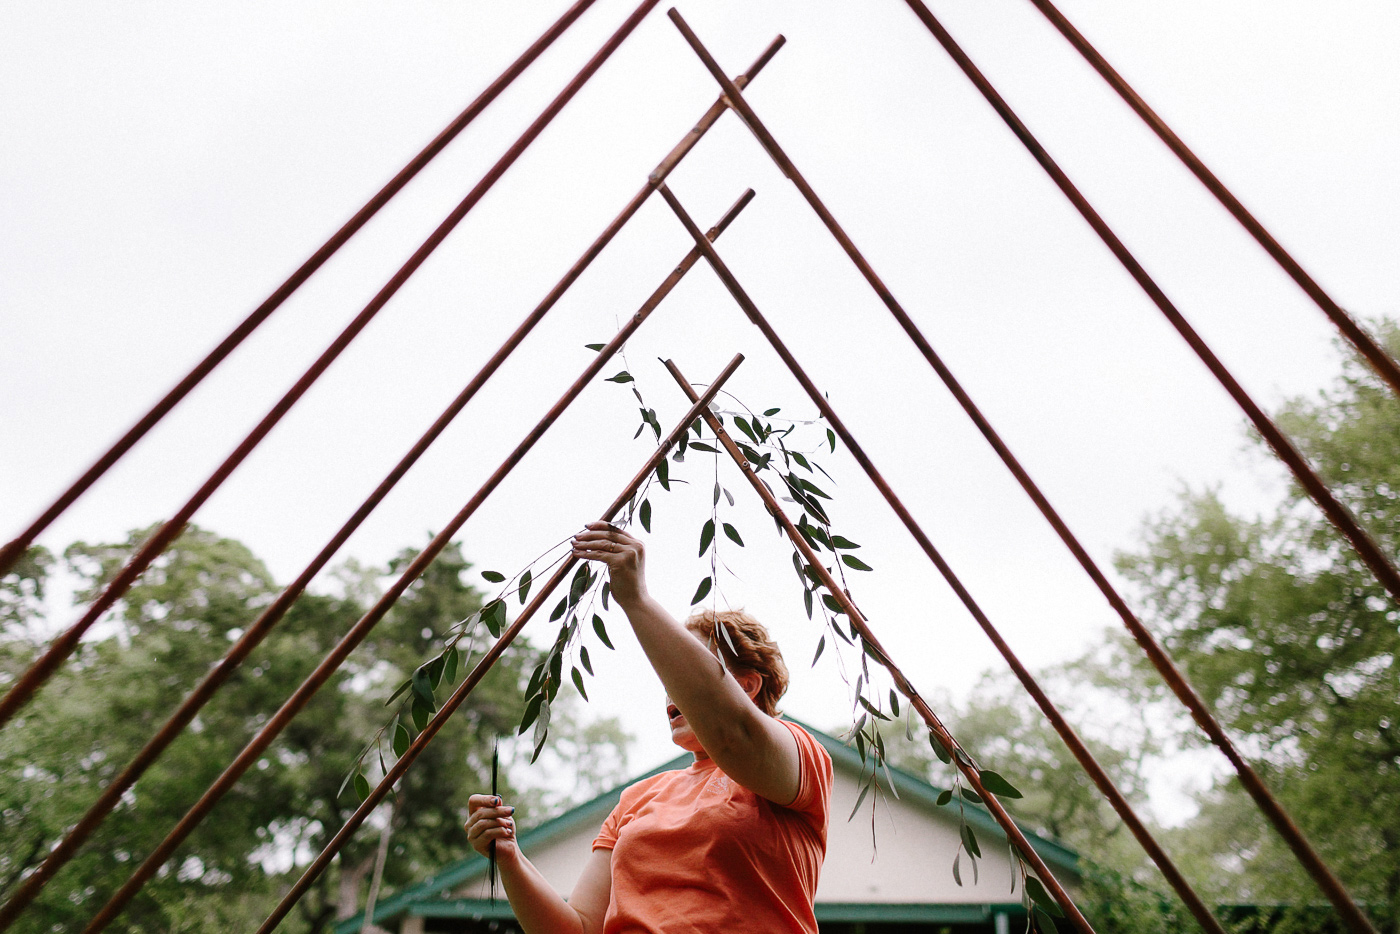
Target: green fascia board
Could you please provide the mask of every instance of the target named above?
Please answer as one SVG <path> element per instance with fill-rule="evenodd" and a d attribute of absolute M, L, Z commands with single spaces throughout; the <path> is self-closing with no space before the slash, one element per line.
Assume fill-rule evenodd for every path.
<path fill-rule="evenodd" d="M 870 903 L 819 903 L 814 907 L 817 920 L 824 923 L 932 923 L 955 924 L 985 923 L 996 912 L 1024 918 L 1025 910 L 1021 904 L 965 904 L 921 903 L 880 904 Z M 455 899 L 419 903 L 410 907 L 406 913 L 412 916 L 427 918 L 506 920 L 514 917 L 505 899 L 497 899 L 494 903 L 486 899 Z"/>
<path fill-rule="evenodd" d="M 522 849 L 530 849 L 553 838 L 570 832 L 590 822 L 599 825 L 617 804 L 623 791 L 637 781 L 665 772 L 687 767 L 693 760 L 693 756 L 687 752 L 624 784 L 618 786 L 541 824 L 522 834 L 518 841 Z M 487 859 L 473 852 L 470 856 L 450 864 L 422 881 L 376 904 L 373 921 L 377 924 L 393 919 L 413 906 L 417 915 L 423 902 L 443 891 L 459 886 L 475 877 L 484 876 L 488 870 Z M 362 911 L 338 924 L 334 928 L 335 934 L 356 934 L 363 924 Z M 498 899 L 504 913 L 487 917 L 514 917 L 504 899 Z"/>
<path fill-rule="evenodd" d="M 827 903 L 815 904 L 815 917 L 821 923 L 887 923 L 964 924 L 985 923 L 995 914 L 1006 914 L 1013 919 L 1025 917 L 1026 911 L 1021 903 L 992 904 L 902 903 Z"/>
<path fill-rule="evenodd" d="M 474 853 L 375 905 L 375 923 L 391 920 L 403 913 L 422 914 L 429 904 L 454 904 L 433 898 L 441 892 L 458 886 L 487 872 L 487 859 Z M 562 814 L 543 823 L 520 836 L 519 843 L 523 849 L 532 848 L 590 822 L 599 824 L 616 805 L 625 789 L 636 782 L 663 772 L 687 767 L 694 759 L 688 752 L 679 756 Z M 1080 879 L 1078 852 L 1023 827 L 1027 840 L 1052 870 Z M 935 801 L 943 790 L 906 771 L 891 766 L 890 771 L 901 800 L 916 802 L 929 811 L 939 811 Z M 835 766 L 859 772 L 865 767 L 857 751 L 834 737 L 795 718 L 788 719 L 807 730 L 830 754 Z M 974 830 L 1004 842 L 1005 835 L 997 821 L 981 806 L 966 804 L 964 812 L 967 822 Z M 356 934 L 363 922 L 362 912 L 335 925 L 335 934 Z M 511 917 L 508 906 L 501 898 L 504 915 L 489 914 L 483 917 Z M 462 902 L 489 904 L 486 900 L 456 900 Z M 886 906 L 871 904 L 869 908 L 878 909 Z"/>

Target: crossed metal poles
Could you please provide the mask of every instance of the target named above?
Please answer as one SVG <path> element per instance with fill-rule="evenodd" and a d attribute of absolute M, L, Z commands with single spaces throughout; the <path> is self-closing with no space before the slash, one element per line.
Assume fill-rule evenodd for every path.
<path fill-rule="evenodd" d="M 795 183 L 851 257 L 924 355 L 955 395 L 1121 615 L 1125 622 L 1201 725 L 1237 768 L 1242 779 L 1262 808 L 1342 912 L 1348 923 L 1356 931 L 1370 930 L 1364 918 L 1344 891 L 1317 858 L 1295 827 L 1294 827 L 1282 811 L 1262 783 L 1234 749 L 1214 718 L 1205 709 L 1198 696 L 1188 686 L 1153 639 L 1140 624 L 1112 588 L 947 370 L 887 289 L 883 286 L 868 263 L 864 259 L 770 135 L 741 95 L 742 81 L 730 81 L 719 69 L 712 58 L 674 10 L 669 13 L 701 59 L 720 83 L 723 90 L 723 102 L 733 108 L 749 126 L 786 175 Z M 919 0 L 905 0 L 934 35 L 979 88 L 1136 279 L 1158 306 L 1168 317 L 1231 393 L 1244 410 L 1254 420 L 1262 435 L 1263 434 L 1279 454 L 1296 474 L 1299 480 L 1329 517 L 1352 542 L 1364 559 L 1365 559 L 1379 578 L 1394 594 L 1400 593 L 1396 585 L 1400 585 L 1400 575 L 1397 574 L 1393 565 L 1390 564 L 1389 559 L 1377 549 L 1366 534 L 1339 502 L 1338 503 L 1315 476 L 1297 452 L 1294 450 L 1288 440 L 1274 428 L 1266 416 L 1248 396 L 1214 355 L 1203 343 L 1184 319 L 932 15 Z M 171 520 L 151 539 L 118 579 L 126 581 L 121 586 L 123 590 L 144 568 L 144 564 L 139 564 L 141 556 L 146 555 L 145 562 L 148 563 L 170 540 L 173 540 L 193 512 L 212 491 L 237 465 L 241 460 L 341 351 L 469 209 L 491 184 L 501 175 L 543 128 L 651 9 L 656 0 L 651 1 L 642 5 L 371 304 L 351 324 L 176 518 Z M 319 251 L 284 286 L 262 306 L 140 423 L 104 459 L 108 465 L 125 451 L 163 414 L 182 397 L 183 393 L 186 392 L 225 355 L 370 216 L 399 187 L 404 183 L 443 146 L 446 145 L 446 142 L 451 138 L 451 135 L 455 135 L 481 108 L 474 104 L 475 111 L 471 108 L 404 170 L 386 189 L 349 223 Z M 1126 801 L 1122 800 L 1122 808 L 1118 802 L 1123 798 L 1116 792 L 1116 789 L 1112 789 L 1111 783 L 1107 783 L 1107 777 L 1102 773 L 1102 769 L 1097 767 L 1097 763 L 1092 763 L 1092 757 L 1089 757 L 1089 762 L 1085 761 L 1085 756 L 1087 755 L 1087 749 L 1084 748 L 1038 687 L 1000 638 L 989 622 L 860 451 L 841 425 L 843 438 L 979 622 L 997 644 L 1027 688 L 1041 705 L 1047 715 L 1101 789 L 1121 812 L 1137 834 L 1140 822 L 1137 822 L 1136 818 L 1128 819 L 1131 809 L 1125 815 Z M 20 706 L 41 682 L 62 661 L 62 656 L 71 651 L 78 638 L 81 636 L 81 631 L 73 632 L 83 625 L 83 620 L 52 645 L 49 652 L 0 703 L 0 724 Z M 1249 223 L 1252 219 L 1239 218 L 1324 309 L 1382 373 L 1387 379 L 1394 383 L 1386 372 L 1384 364 L 1389 358 L 1381 354 L 1384 360 L 1378 362 L 1372 353 L 1367 351 L 1364 340 L 1360 340 L 1348 330 L 1344 322 L 1337 319 L 1327 307 L 1328 300 L 1323 292 L 1320 299 L 1317 294 L 1322 291 L 1314 286 L 1311 289 L 1307 283 L 1312 282 L 1288 256 L 1286 261 L 1269 248 L 1269 238 L 1267 232 L 1262 232 L 1262 227 L 1256 228 Z M 686 215 L 675 198 L 661 181 L 670 167 L 674 166 L 674 161 L 663 162 L 662 167 L 659 167 L 648 187 L 638 196 L 642 199 L 653 187 L 658 187 L 693 235 L 697 236 L 697 248 L 715 267 L 738 300 L 743 291 L 738 288 L 737 282 L 728 276 L 712 247 L 710 246 Z M 510 69 L 477 102 L 483 108 L 520 70 L 523 70 L 530 60 L 547 46 L 573 19 L 579 16 L 591 0 L 578 3 Z M 1173 878 L 1174 870 L 1169 871 L 1169 861 L 1163 865 L 1165 855 L 1155 846 L 1155 842 L 1149 844 L 1150 836 L 1146 839 L 1140 834 L 1139 838 L 1152 856 L 1162 867 L 1170 882 L 1177 888 L 1197 918 L 1202 923 L 1203 927 L 1206 927 L 1208 930 L 1219 930 L 1200 902 L 1177 875 Z M 1131 104 L 1134 102 L 1130 99 L 1130 95 L 1135 98 L 1130 89 L 1118 79 L 1116 82 L 1104 70 L 1111 72 L 1105 62 L 1101 68 L 1098 62 L 1094 62 L 1094 56 L 1097 56 L 1096 52 L 1092 52 L 1092 48 L 1087 46 L 1087 42 L 1082 42 L 1082 37 L 1079 37 L 1081 41 L 1074 40 L 1077 35 L 1062 17 L 1057 20 L 1046 0 L 1032 0 L 1100 70 Z M 51 510 L 37 523 L 28 540 L 22 541 L 23 535 L 0 551 L 0 572 L 5 568 L 5 562 L 13 563 L 32 539 L 57 512 Z M 54 506 L 59 512 L 85 489 L 104 468 L 102 460 Z M 1089 930 L 1081 915 L 1073 907 L 1056 883 L 1050 887 L 1077 925 L 1084 931 Z M 800 382 L 803 382 L 804 388 L 806 388 L 820 406 L 822 403 L 809 379 L 807 379 L 794 359 L 791 359 L 790 355 L 783 357 L 793 371 L 795 376 L 797 376 Z M 741 300 L 740 303 L 755 323 L 763 329 L 767 326 L 752 303 Z M 694 131 L 687 137 L 688 143 L 685 141 L 673 153 L 678 158 L 683 156 L 699 137 Z M 1202 180 L 1220 197 L 1224 200 L 1227 195 L 1230 200 L 1234 198 L 1227 191 L 1223 197 L 1203 174 L 1209 175 L 1202 165 L 1199 171 L 1195 165 L 1192 165 L 1193 171 L 1197 171 L 1198 177 L 1202 177 Z M 117 583 L 99 599 L 99 603 L 106 600 L 103 609 L 119 598 L 120 592 L 113 593 L 114 590 L 117 590 Z M 547 300 L 542 308 L 545 310 L 572 281 L 568 276 L 554 294 L 552 298 Z M 942 728 L 941 725 L 936 725 L 937 719 L 929 709 L 925 719 L 930 719 L 930 728 L 937 734 Z M 772 334 L 771 328 L 766 328 L 765 333 L 782 356 L 784 351 L 780 343 L 776 341 L 776 335 Z M 416 447 L 400 466 L 405 471 L 421 450 Z M 715 107 L 712 107 L 707 117 L 710 123 L 722 112 L 722 104 L 716 104 Z M 893 669 L 897 682 L 901 682 L 901 689 L 912 688 L 898 669 Z M 1174 138 L 1174 135 L 1168 130 L 1164 132 L 1154 123 L 1154 129 L 1172 146 L 1171 136 Z M 776 49 L 777 43 L 765 55 L 750 73 L 758 69 Z M 829 406 L 823 406 L 824 413 L 834 424 L 839 424 L 833 412 L 830 412 Z M 89 931 L 100 929 L 99 922 L 104 923 L 102 914 L 89 926 Z M 494 371 L 492 364 L 488 364 L 488 367 L 483 369 L 483 373 L 477 375 L 482 380 L 489 375 L 488 369 Z M 613 228 L 610 228 L 612 233 L 621 227 L 625 223 L 625 218 L 617 220 Z M 329 546 L 330 551 L 322 553 L 327 561 L 335 548 L 338 548 L 340 543 Z M 1154 121 L 1134 104 L 1134 107 L 1150 124 Z M 1181 153 L 1176 146 L 1172 148 L 1189 164 L 1194 156 L 1189 158 Z M 917 708 L 922 702 L 915 693 L 910 695 Z M 370 502 L 361 508 L 365 515 L 374 505 Z M 299 585 L 293 585 L 298 595 L 301 587 L 305 586 L 305 581 Z M 357 512 L 359 518 L 354 518 L 350 521 L 355 524 L 364 517 Z M 419 443 L 424 447 L 431 441 L 426 434 L 424 442 Z M 13 901 L 5 906 L 5 910 L 11 910 L 15 906 Z M 1014 824 L 1008 828 L 1008 834 L 1013 836 Z M 953 745 L 948 748 L 957 748 L 950 735 L 947 738 Z M 470 392 L 464 391 L 466 398 L 470 397 L 470 392 L 475 392 L 469 386 Z M 1045 877 L 1047 874 L 1041 874 L 1048 884 L 1054 881 Z M 1232 212 L 1238 217 L 1241 215 L 1232 207 Z M 445 422 L 441 418 L 438 423 L 445 427 Z M 217 683 L 208 689 L 211 694 Z M 1034 853 L 1027 854 L 1034 862 Z M 422 566 L 425 567 L 431 556 L 426 559 Z M 840 601 L 841 597 L 839 593 L 833 595 Z M 450 415 L 444 413 L 444 418 L 450 420 Z M 921 714 L 925 713 L 926 705 L 920 710 Z M 291 600 L 295 599 L 294 593 L 287 602 L 289 604 Z M 1342 319 L 1351 320 L 1342 313 Z M 466 400 L 460 396 L 462 406 Z M 385 479 L 391 487 L 393 481 Z M 510 350 L 503 348 L 504 353 L 508 354 Z M 697 256 L 696 251 L 692 251 L 692 257 Z M 980 787 L 980 783 L 974 783 L 974 787 Z M 737 206 L 731 214 L 743 205 Z M 594 244 L 600 250 L 601 244 Z M 545 311 L 536 312 L 541 316 Z M 610 237 L 610 233 L 605 233 L 605 237 Z M 996 804 L 996 809 L 1000 809 L 999 803 Z M 1361 332 L 1361 337 L 1365 338 L 1364 332 Z M 1353 322 L 1353 329 L 1358 331 Z M 492 359 L 499 365 L 499 360 Z M 704 131 L 697 127 L 701 134 Z M 388 489 L 381 487 L 386 493 Z M 178 732 L 179 727 L 175 727 L 175 731 Z M 1310 862 L 1309 854 L 1313 855 Z M 1037 872 L 1039 873 L 1040 867 L 1037 867 Z M 640 201 L 636 201 L 635 204 L 640 204 Z M 1145 829 L 1141 832 L 1146 835 Z M 154 859 L 156 854 L 153 854 L 152 859 Z M 112 903 L 107 907 L 112 908 Z M 870 640 L 873 643 L 873 635 Z M 0 920 L 3 920 L 3 916 L 0 916 Z M 857 618 L 852 616 L 853 621 Z M 131 883 L 129 883 L 127 888 L 129 888 Z"/>

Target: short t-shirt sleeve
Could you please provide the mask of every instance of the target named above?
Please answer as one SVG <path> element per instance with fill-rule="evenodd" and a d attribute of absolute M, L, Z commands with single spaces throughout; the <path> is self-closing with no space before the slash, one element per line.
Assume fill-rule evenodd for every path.
<path fill-rule="evenodd" d="M 790 721 L 779 719 L 780 723 L 791 731 L 797 743 L 799 755 L 799 788 L 797 796 L 786 808 L 805 815 L 814 826 L 824 833 L 827 825 L 833 778 L 833 769 L 830 755 L 813 736 L 801 727 Z"/>
<path fill-rule="evenodd" d="M 620 813 L 622 806 L 620 801 L 606 819 L 592 844 L 592 849 L 614 849 L 617 843 L 620 826 Z"/>

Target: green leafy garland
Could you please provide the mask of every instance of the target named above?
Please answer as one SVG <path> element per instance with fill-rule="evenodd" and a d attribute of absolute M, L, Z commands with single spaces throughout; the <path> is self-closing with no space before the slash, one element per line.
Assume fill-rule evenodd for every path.
<path fill-rule="evenodd" d="M 816 481 L 835 484 L 816 456 L 836 453 L 837 437 L 821 420 L 781 420 L 779 407 L 755 412 L 725 393 L 740 409 L 714 411 L 720 423 L 734 426 L 743 438 L 730 434 L 756 476 L 777 496 L 802 510 L 795 526 L 813 551 L 831 554 L 830 570 L 849 596 L 846 570 L 868 572 L 874 569 L 854 553 L 862 546 L 834 531 L 826 505 L 833 499 Z M 340 787 L 352 784 L 361 801 L 371 792 L 364 765 L 374 751 L 382 773 L 387 773 L 383 748 L 387 738 L 395 758 L 402 755 L 413 739 L 406 718 L 420 732 L 438 708 L 437 691 L 454 684 L 465 659 L 476 653 L 481 628 L 495 641 L 506 627 L 510 596 L 524 606 L 534 581 L 568 559 L 570 538 L 555 544 L 512 577 L 490 569 L 481 574 L 487 582 L 504 585 L 481 609 L 448 630 L 444 650 L 419 666 L 395 691 L 385 706 L 400 702 L 395 717 L 375 734 Z M 791 559 L 809 621 L 820 614 L 822 629 L 811 664 L 814 668 L 831 639 L 859 652 L 859 668 L 852 686 L 842 653 L 835 652 L 840 677 L 853 690 L 852 725 L 844 740 L 854 744 L 862 762 L 861 789 L 848 820 L 854 819 L 873 788 L 870 815 L 873 842 L 877 805 L 887 792 L 899 797 L 888 763 L 883 730 L 901 718 L 900 698 L 892 687 L 888 692 L 888 709 L 880 692 L 873 690 L 868 660 L 879 657 L 831 594 L 823 592 L 819 575 L 794 546 Z M 566 594 L 553 608 L 549 620 L 560 624 L 555 638 L 529 679 L 518 735 L 532 728 L 532 764 L 547 744 L 553 704 L 569 666 L 569 680 L 587 703 L 586 676 L 594 675 L 583 623 L 585 619 L 603 647 L 614 649 L 603 616 L 611 610 L 609 582 L 584 561 L 573 574 Z M 650 533 L 655 489 L 671 491 L 670 462 L 683 463 L 691 451 L 712 454 L 714 484 L 710 513 L 699 532 L 699 557 L 710 556 L 710 570 L 699 582 L 689 604 L 694 607 L 709 598 L 713 609 L 721 595 L 721 537 L 740 549 L 746 547 L 740 529 L 721 516 L 721 502 L 734 509 L 737 500 L 719 479 L 722 445 L 717 436 L 706 437 L 706 422 L 697 417 L 668 460 L 661 460 L 614 524 L 623 530 L 637 523 Z M 982 850 L 965 813 L 965 804 L 982 805 L 984 801 L 955 768 L 953 786 L 937 796 L 937 806 L 957 805 L 960 843 L 951 869 L 956 883 L 963 886 L 962 861 L 966 854 L 976 884 Z M 1014 883 L 1019 878 L 1028 919 L 1044 931 L 1057 931 L 1053 917 L 1063 917 L 1061 909 L 1008 841 Z M 658 444 L 664 433 L 655 409 L 648 406 L 623 355 L 623 369 L 607 380 L 628 387 L 638 402 L 640 418 L 634 440 L 649 429 Z M 955 751 L 961 762 L 977 771 L 985 789 L 1003 798 L 1022 798 L 1022 794 L 998 772 L 980 769 L 963 750 Z M 953 754 L 929 731 L 925 731 L 939 761 L 951 765 Z M 906 705 L 903 724 L 907 739 L 914 739 L 913 710 Z M 717 622 L 715 631 L 733 651 L 733 640 L 723 624 Z M 589 344 L 595 353 L 603 344 Z"/>

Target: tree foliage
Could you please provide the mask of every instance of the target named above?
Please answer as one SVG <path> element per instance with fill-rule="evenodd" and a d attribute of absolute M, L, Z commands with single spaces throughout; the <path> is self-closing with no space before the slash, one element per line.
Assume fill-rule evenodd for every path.
<path fill-rule="evenodd" d="M 1400 646 L 1400 610 L 1349 546 L 1295 486 L 1272 515 L 1249 518 L 1231 513 L 1216 490 L 1186 491 L 1177 506 L 1147 523 L 1142 548 L 1119 557 L 1119 569 L 1137 585 L 1147 620 L 1222 721 L 1235 734 L 1298 823 L 1358 899 L 1391 931 L 1400 930 Z M 1293 399 L 1277 417 L 1322 477 L 1392 557 L 1400 550 L 1400 403 L 1366 366 L 1351 360 L 1336 385 L 1313 399 Z M 1194 875 L 1212 881 L 1219 897 L 1232 901 L 1299 903 L 1322 898 L 1277 837 L 1253 813 L 1252 803 L 1232 778 L 1220 781 L 1207 793 L 1200 817 L 1176 836 L 1194 864 Z M 1389 324 L 1381 329 L 1393 353 L 1400 349 L 1400 330 Z"/>
<path fill-rule="evenodd" d="M 9 888 L 46 853 L 279 590 L 264 565 L 242 544 L 192 526 L 135 585 L 70 661 L 0 735 L 0 890 Z M 481 596 L 464 580 L 468 564 L 455 544 L 447 549 L 129 907 L 112 930 L 225 930 L 253 927 L 359 802 L 339 784 L 384 710 L 391 688 L 436 647 L 452 624 L 480 608 Z M 79 929 L 365 610 L 380 572 L 352 565 L 339 572 L 346 595 L 305 594 L 45 891 L 15 930 Z M 463 854 L 467 796 L 488 783 L 492 741 L 517 721 L 524 678 L 538 654 L 523 640 L 506 655 L 415 764 L 374 820 L 392 819 L 391 854 L 384 868 L 385 889 L 410 881 Z M 42 591 L 55 562 L 38 550 L 2 583 L 5 637 L 0 643 L 0 682 L 16 678 L 41 650 Z M 366 828 L 303 900 L 289 922 L 293 930 L 322 931 L 362 903 L 379 835 Z M 79 579 L 78 600 L 92 597 L 150 532 L 148 528 L 115 543 L 75 543 L 64 552 L 65 566 Z M 567 716 L 557 722 L 578 738 L 567 751 L 582 757 L 624 741 L 614 722 L 582 726 Z M 400 570 L 414 555 L 410 550 L 389 563 Z"/>

